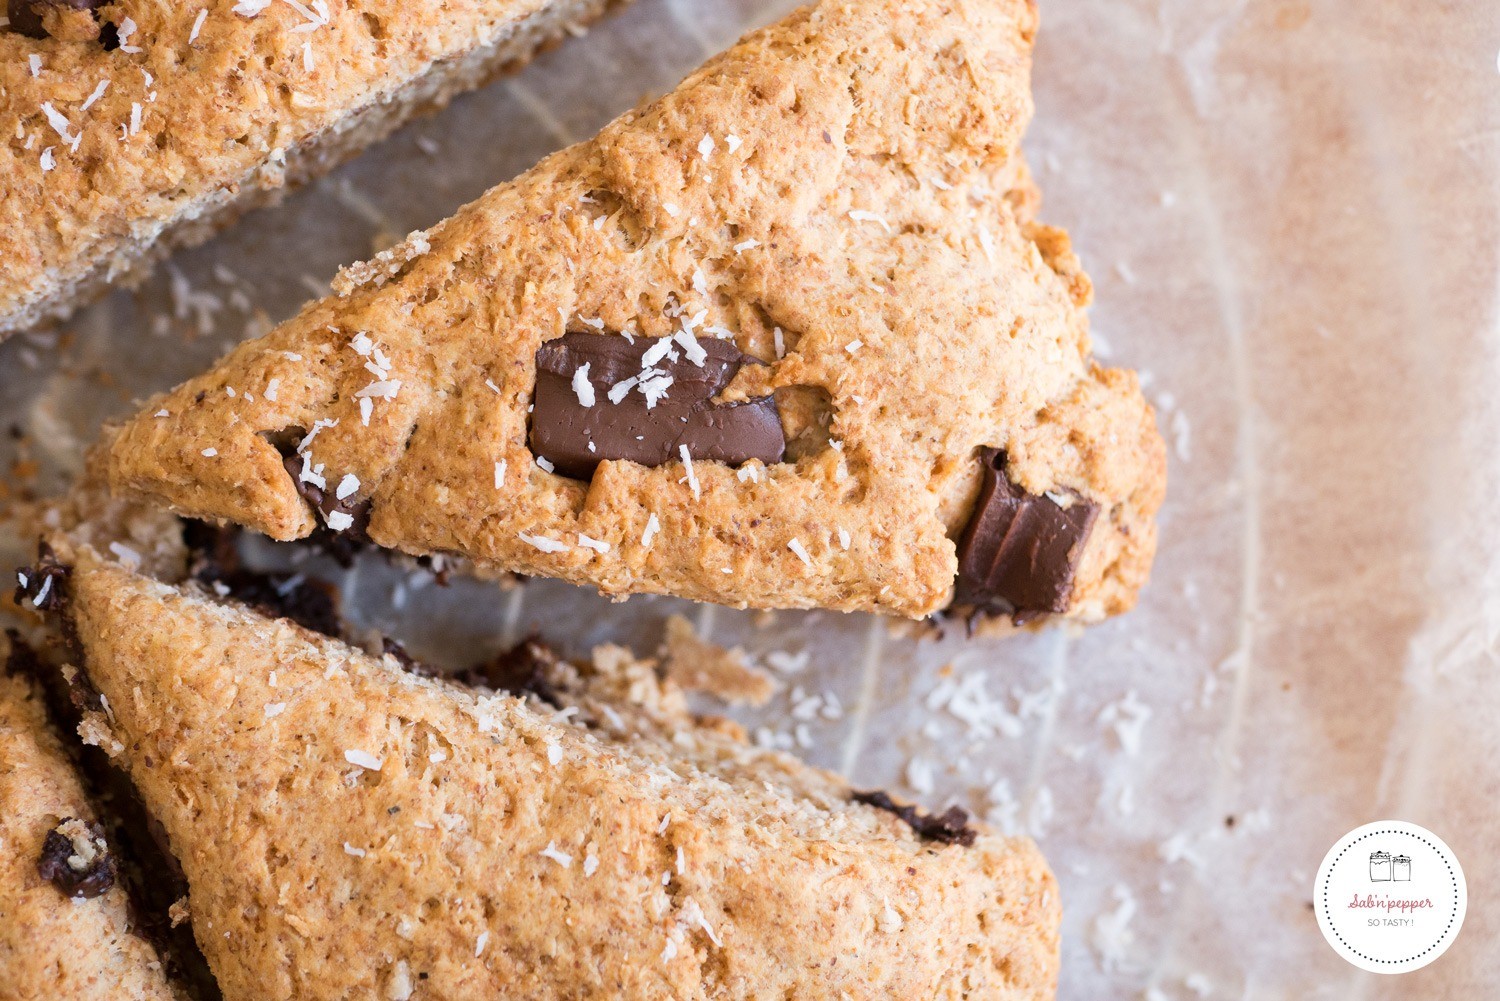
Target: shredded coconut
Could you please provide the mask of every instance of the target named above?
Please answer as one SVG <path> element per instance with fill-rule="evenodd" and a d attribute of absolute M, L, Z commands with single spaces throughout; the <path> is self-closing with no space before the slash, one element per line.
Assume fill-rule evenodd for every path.
<path fill-rule="evenodd" d="M 869 211 L 868 210 L 849 210 L 848 217 L 855 222 L 875 222 L 881 225 L 888 234 L 891 230 L 890 225 L 883 217 L 876 213 Z"/>
<path fill-rule="evenodd" d="M 571 548 L 566 544 L 557 540 L 520 531 L 518 538 L 544 553 L 555 553 L 567 551 Z"/>
<path fill-rule="evenodd" d="M 685 479 L 690 487 L 695 500 L 701 497 L 700 485 L 696 476 L 687 444 L 680 444 L 679 450 L 686 473 Z"/>
<path fill-rule="evenodd" d="M 569 868 L 572 863 L 572 856 L 556 848 L 555 842 L 549 841 L 547 847 L 540 852 L 540 855 L 553 861 L 563 868 Z"/>
<path fill-rule="evenodd" d="M 586 362 L 578 367 L 575 371 L 572 378 L 572 387 L 581 406 L 587 408 L 594 407 L 596 400 L 595 390 L 587 378 L 592 363 Z"/>
<path fill-rule="evenodd" d="M 347 762 L 365 770 L 378 771 L 383 767 L 383 760 L 365 751 L 357 749 L 344 750 L 344 757 Z"/>

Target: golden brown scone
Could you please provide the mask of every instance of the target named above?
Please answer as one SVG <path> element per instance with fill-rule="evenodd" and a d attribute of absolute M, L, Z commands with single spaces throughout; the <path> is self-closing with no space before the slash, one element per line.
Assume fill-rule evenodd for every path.
<path fill-rule="evenodd" d="M 948 606 L 955 592 L 956 550 L 980 490 L 982 448 L 1003 449 L 1008 479 L 1028 496 L 1098 511 L 1097 523 L 1075 547 L 1056 596 L 1017 618 L 1056 612 L 1087 622 L 1130 608 L 1149 571 L 1164 476 L 1164 446 L 1134 374 L 1094 364 L 1083 310 L 1090 288 L 1063 233 L 1034 223 L 1035 191 L 1016 150 L 1031 110 L 1028 86 L 1035 13 L 1027 0 L 826 0 L 742 41 L 653 105 L 627 115 L 372 262 L 347 269 L 332 296 L 145 408 L 112 445 L 111 484 L 194 516 L 238 522 L 281 540 L 307 536 L 320 521 L 299 487 L 349 491 L 329 524 L 344 527 L 368 506 L 370 539 L 410 554 L 463 554 L 480 567 L 564 578 L 615 595 L 650 591 L 739 606 L 873 610 L 920 618 Z M 743 366 L 720 401 L 744 401 L 774 391 L 787 441 L 785 461 L 734 466 L 722 461 L 600 462 L 590 482 L 550 472 L 528 445 L 539 346 L 566 333 L 662 337 L 689 329 L 693 344 L 721 336 L 767 364 Z M 289 476 L 281 453 L 299 444 L 307 472 Z M 624 382 L 591 386 L 597 409 L 621 386 Z M 693 374 L 685 341 L 674 373 Z"/>
<path fill-rule="evenodd" d="M 335 641 L 104 564 L 87 549 L 78 552 L 68 595 L 89 678 L 113 707 L 112 735 L 103 735 L 164 827 L 188 877 L 193 927 L 228 1001 L 349 998 L 409 999 L 780 998 L 1040 999 L 1053 997 L 1057 972 L 1059 907 L 1054 879 L 1031 842 L 979 833 L 970 847 L 922 839 L 890 813 L 850 802 L 848 787 L 835 777 L 703 728 L 686 727 L 679 696 L 658 686 L 654 672 L 616 650 L 601 650 L 593 670 L 620 711 L 585 702 L 576 716 L 530 701 L 422 678 Z"/>
<path fill-rule="evenodd" d="M 86 826 L 98 820 L 57 737 L 51 732 L 39 692 L 29 680 L 0 671 L 0 1001 L 136 1001 L 140 999 L 171 1001 L 179 997 L 168 981 L 154 948 L 132 931 L 125 891 L 117 884 L 98 896 L 73 898 L 71 883 L 65 891 L 37 870 L 50 833 L 61 829 L 60 838 L 76 838 L 82 850 L 52 863 L 67 868 L 69 857 L 78 861 L 68 870 L 79 884 L 98 879 L 102 866 L 110 866 L 108 845 Z M 0 665 L 9 653 L 6 639 L 0 635 Z"/>
<path fill-rule="evenodd" d="M 11 24 L 0 28 L 0 303 L 0 337 L 67 312 L 120 276 L 136 275 L 173 246 L 196 242 L 245 209 L 271 200 L 286 184 L 314 176 L 388 133 L 415 113 L 435 108 L 596 16 L 609 0 L 216 0 L 185 4 L 158 0 L 10 0 Z M 17 9 L 35 7 L 42 18 L 16 18 Z"/>

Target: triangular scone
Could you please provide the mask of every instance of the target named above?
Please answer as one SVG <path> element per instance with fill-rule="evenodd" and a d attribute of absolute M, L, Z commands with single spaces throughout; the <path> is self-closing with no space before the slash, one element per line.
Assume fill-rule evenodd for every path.
<path fill-rule="evenodd" d="M 198 242 L 245 210 L 272 200 L 289 185 L 322 173 L 419 113 L 439 106 L 598 16 L 607 0 L 291 0 L 207 0 L 191 4 L 149 0 L 8 0 L 0 28 L 0 196 L 0 337 L 70 313 L 74 307 L 125 277 L 136 277 L 172 247 Z"/>
<path fill-rule="evenodd" d="M 112 849 L 60 742 L 50 729 L 39 691 L 29 679 L 0 670 L 0 997 L 15 1001 L 174 1001 L 180 996 L 169 982 L 155 949 L 133 929 L 126 892 L 118 883 Z M 0 635 L 0 665 L 10 656 L 6 639 Z"/>
<path fill-rule="evenodd" d="M 1017 148 L 1031 109 L 1028 85 L 1035 16 L 1028 0 L 826 0 L 744 40 L 661 99 L 490 192 L 442 224 L 342 276 L 333 295 L 146 408 L 113 443 L 110 482 L 194 516 L 234 521 L 280 539 L 302 538 L 326 519 L 391 549 L 470 556 L 479 567 L 565 578 L 615 595 L 655 591 L 732 605 L 876 610 L 919 618 L 950 605 L 963 546 L 978 583 L 960 590 L 965 607 L 1026 620 L 1053 613 L 1090 621 L 1130 607 L 1149 570 L 1164 475 L 1164 448 L 1133 374 L 1093 363 L 1084 311 L 1090 288 L 1063 233 L 1034 223 L 1035 193 Z M 967 532 L 988 465 L 1038 508 L 995 511 L 976 538 Z M 767 462 L 761 424 L 725 429 L 774 391 L 786 447 Z M 752 357 L 705 351 L 702 343 L 722 336 Z M 562 476 L 592 454 L 600 460 L 590 479 Z M 572 436 L 549 460 L 534 444 Z M 688 441 L 722 459 L 694 459 Z"/>
<path fill-rule="evenodd" d="M 969 846 L 921 839 L 893 814 L 851 802 L 848 788 L 832 776 L 703 729 L 656 733 L 646 709 L 628 716 L 599 711 L 589 724 L 546 706 L 422 678 L 335 641 L 105 565 L 84 550 L 72 571 L 67 605 L 90 680 L 111 706 L 114 746 L 186 871 L 195 933 L 228 1001 L 345 998 L 801 998 L 1039 999 L 1052 997 L 1057 973 L 1059 908 L 1054 880 L 1032 843 L 963 831 Z"/>

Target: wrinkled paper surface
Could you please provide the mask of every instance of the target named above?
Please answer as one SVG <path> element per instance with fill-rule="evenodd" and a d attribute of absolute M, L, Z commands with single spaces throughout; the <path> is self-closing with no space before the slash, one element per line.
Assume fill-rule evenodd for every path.
<path fill-rule="evenodd" d="M 1069 227 L 1099 289 L 1093 317 L 1101 356 L 1141 370 L 1171 446 L 1171 483 L 1155 577 L 1136 613 L 1077 636 L 1058 631 L 995 642 L 901 639 L 872 617 L 797 612 L 763 616 L 651 598 L 620 605 L 551 581 L 510 590 L 464 581 L 439 589 L 369 559 L 340 580 L 361 624 L 403 637 L 415 652 L 453 663 L 537 629 L 576 653 L 606 639 L 653 649 L 669 613 L 683 611 L 716 642 L 742 645 L 784 681 L 766 709 L 737 713 L 767 740 L 798 744 L 809 758 L 939 808 L 950 799 L 1041 842 L 1062 882 L 1066 915 L 1062 996 L 1073 999 L 1481 997 L 1494 989 L 1500 928 L 1500 680 L 1494 677 L 1500 614 L 1500 461 L 1496 417 L 1497 178 L 1500 174 L 1500 8 L 1483 0 L 1418 5 L 1394 0 L 1046 0 L 1036 79 L 1038 114 L 1028 144 L 1051 222 Z M 138 293 L 118 293 L 67 325 L 68 338 L 25 336 L 0 347 L 0 421 L 27 437 L 4 436 L 0 460 L 37 459 L 44 484 L 60 484 L 105 418 L 129 413 L 131 400 L 198 372 L 236 341 L 290 315 L 340 267 L 453 209 L 673 83 L 708 55 L 792 6 L 782 0 L 642 0 L 522 72 L 465 99 L 198 250 L 179 255 Z M 1466 927 L 1449 953 L 1425 971 L 1391 979 L 1355 971 L 1324 945 L 1311 910 L 1312 880 L 1325 851 L 1353 826 L 1385 817 L 1420 822 L 1447 840 L 1466 869 L 1472 898 Z"/>

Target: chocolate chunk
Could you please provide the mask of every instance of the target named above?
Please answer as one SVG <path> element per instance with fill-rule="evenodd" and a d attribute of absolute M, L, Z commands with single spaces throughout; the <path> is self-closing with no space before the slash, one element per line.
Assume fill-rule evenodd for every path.
<path fill-rule="evenodd" d="M 488 661 L 470 668 L 453 676 L 458 682 L 475 687 L 481 686 L 518 695 L 530 694 L 557 709 L 563 708 L 564 700 L 549 678 L 548 673 L 558 662 L 558 657 L 551 647 L 532 636 Z"/>
<path fill-rule="evenodd" d="M 958 546 L 959 568 L 954 604 L 984 614 L 1012 616 L 1017 625 L 1043 614 L 1066 612 L 1079 560 L 1098 513 L 1098 505 L 1077 497 L 1066 508 L 1049 496 L 1030 495 L 1011 483 L 1005 474 L 1006 454 L 996 449 L 983 450 L 984 478 L 977 503 Z"/>
<path fill-rule="evenodd" d="M 957 844 L 965 847 L 972 846 L 977 837 L 977 831 L 968 826 L 969 817 L 968 812 L 955 805 L 938 815 L 925 813 L 910 805 L 899 805 L 884 791 L 856 792 L 851 794 L 854 801 L 893 813 L 914 830 L 920 837 L 948 844 Z"/>
<path fill-rule="evenodd" d="M 5 629 L 8 645 L 8 650 L 3 671 L 6 676 L 24 678 L 39 682 L 43 677 L 43 665 L 37 653 L 23 638 L 16 629 Z"/>
<path fill-rule="evenodd" d="M 229 597 L 248 605 L 273 618 L 285 618 L 313 631 L 337 638 L 343 634 L 337 591 L 331 584 L 302 574 L 258 573 L 243 566 L 236 544 L 238 530 L 225 529 L 194 521 L 184 523 L 184 541 L 190 551 L 189 576 L 222 597 Z"/>
<path fill-rule="evenodd" d="M 35 565 L 17 571 L 18 584 L 14 597 L 18 604 L 28 603 L 40 612 L 55 612 L 63 609 L 67 600 L 67 583 L 72 569 L 58 562 L 50 546 L 44 542 L 39 544 L 38 560 Z"/>
<path fill-rule="evenodd" d="M 54 19 L 68 11 L 94 12 L 103 5 L 104 0 L 8 0 L 7 9 L 10 30 L 35 38 L 44 38 L 48 36 L 47 21 L 50 14 Z"/>
<path fill-rule="evenodd" d="M 371 543 L 368 534 L 371 505 L 369 500 L 361 500 L 352 495 L 340 501 L 334 491 L 325 489 L 303 478 L 304 458 L 293 452 L 284 456 L 284 466 L 302 497 L 323 515 L 323 521 L 308 538 L 309 542 L 325 552 L 346 568 L 352 565 L 354 556 Z"/>
<path fill-rule="evenodd" d="M 69 897 L 94 898 L 108 891 L 114 884 L 116 876 L 116 862 L 105 841 L 103 829 L 97 824 L 88 823 L 75 818 L 69 818 L 47 833 L 37 865 L 39 875 Z"/>
<path fill-rule="evenodd" d="M 767 396 L 730 404 L 713 403 L 744 364 L 759 364 L 727 341 L 707 336 L 698 341 L 702 365 L 693 363 L 691 350 L 676 342 L 636 337 L 571 333 L 543 344 L 536 354 L 537 378 L 530 438 L 531 451 L 554 464 L 558 474 L 588 480 L 602 459 L 627 460 L 655 467 L 680 459 L 680 446 L 686 446 L 691 459 L 739 464 L 755 458 L 771 464 L 783 460 L 785 439 L 774 397 Z"/>

